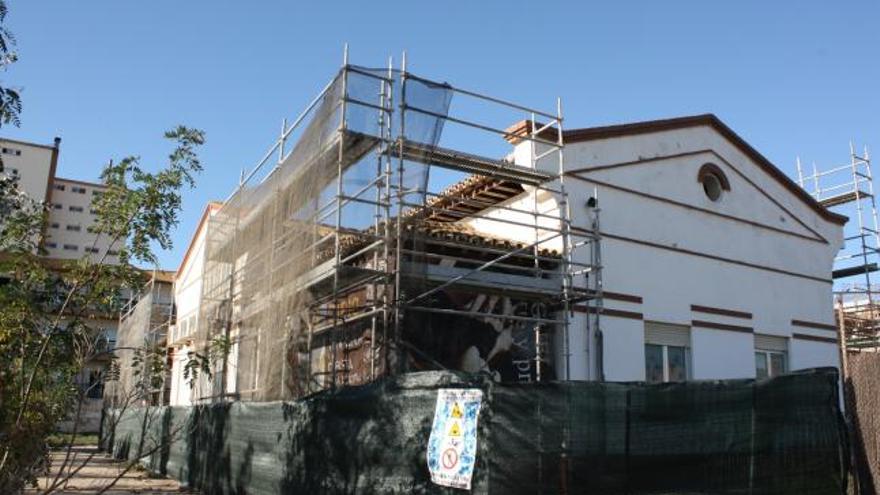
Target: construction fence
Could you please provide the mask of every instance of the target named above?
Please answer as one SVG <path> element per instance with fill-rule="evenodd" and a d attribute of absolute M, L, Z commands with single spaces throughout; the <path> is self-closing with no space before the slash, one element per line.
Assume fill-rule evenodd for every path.
<path fill-rule="evenodd" d="M 479 375 L 432 371 L 391 376 L 367 385 L 325 391 L 297 401 L 253 403 L 239 402 L 107 412 L 104 433 L 102 443 L 119 458 L 141 459 L 153 471 L 168 475 L 209 493 L 454 493 L 431 483 L 425 455 L 439 388 L 479 388 L 482 392 L 472 490 L 478 493 L 686 493 L 813 494 L 846 493 L 849 460 L 846 430 L 839 405 L 837 369 L 823 367 L 764 380 L 700 381 L 650 385 L 639 383 L 561 382 L 501 385 Z"/>
<path fill-rule="evenodd" d="M 859 494 L 875 494 L 880 486 L 880 419 L 877 414 L 880 409 L 880 355 L 876 352 L 854 352 L 847 355 L 848 376 L 846 382 L 846 407 L 851 427 L 856 480 Z"/>

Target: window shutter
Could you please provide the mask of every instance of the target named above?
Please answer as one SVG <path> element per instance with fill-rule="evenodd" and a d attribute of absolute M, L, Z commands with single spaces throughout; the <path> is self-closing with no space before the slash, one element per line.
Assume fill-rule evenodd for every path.
<path fill-rule="evenodd" d="M 755 349 L 782 352 L 787 352 L 787 337 L 774 336 L 761 334 L 754 334 L 754 341 Z"/>
<path fill-rule="evenodd" d="M 655 322 L 645 322 L 645 343 L 649 344 L 673 346 L 684 347 L 690 347 L 690 328 L 687 326 L 670 324 Z"/>

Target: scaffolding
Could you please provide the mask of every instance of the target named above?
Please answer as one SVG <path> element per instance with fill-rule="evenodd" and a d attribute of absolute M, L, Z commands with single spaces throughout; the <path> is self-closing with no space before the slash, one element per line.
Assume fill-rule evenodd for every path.
<path fill-rule="evenodd" d="M 146 372 L 136 363 L 146 351 L 163 349 L 166 345 L 169 329 L 174 325 L 175 311 L 174 310 L 172 284 L 157 282 L 155 274 L 130 297 L 120 312 L 117 334 L 117 342 L 113 352 L 118 361 L 114 367 L 119 371 L 116 379 L 108 383 L 106 395 L 111 405 L 118 406 L 124 401 L 137 396 L 150 405 L 167 405 L 170 394 L 170 381 L 166 373 L 164 384 L 158 386 Z"/>
<path fill-rule="evenodd" d="M 214 377 L 197 385 L 193 400 L 274 400 L 300 397 L 326 388 L 365 383 L 386 375 L 415 370 L 452 369 L 493 372 L 498 379 L 541 380 L 570 377 L 572 311 L 577 302 L 587 307 L 587 336 L 596 334 L 602 295 L 598 246 L 598 208 L 588 225 L 573 229 L 565 185 L 561 101 L 553 111 L 542 111 L 418 76 L 408 71 L 405 54 L 400 67 L 370 68 L 349 64 L 347 50 L 340 70 L 298 117 L 282 124 L 281 134 L 257 165 L 242 175 L 238 187 L 208 223 L 199 320 L 194 342 L 204 350 L 219 335 L 232 343 L 230 355 L 216 365 Z M 503 139 L 530 144 L 501 158 L 462 150 L 504 144 Z M 515 133 L 486 121 L 500 118 L 528 123 Z M 462 113 L 451 110 L 452 99 L 470 101 Z"/>
<path fill-rule="evenodd" d="M 849 351 L 876 350 L 880 344 L 880 310 L 877 287 L 872 281 L 873 274 L 878 270 L 878 256 L 880 252 L 880 236 L 870 157 L 866 146 L 860 156 L 851 142 L 849 163 L 821 171 L 813 163 L 812 174 L 805 176 L 801 162 L 797 159 L 797 169 L 800 186 L 812 194 L 821 205 L 851 218 L 844 228 L 844 246 L 835 258 L 833 271 L 836 317 L 843 329 L 843 343 Z"/>

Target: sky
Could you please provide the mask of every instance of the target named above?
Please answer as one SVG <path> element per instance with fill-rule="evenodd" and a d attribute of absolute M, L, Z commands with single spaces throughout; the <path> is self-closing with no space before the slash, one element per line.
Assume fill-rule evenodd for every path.
<path fill-rule="evenodd" d="M 43 143 L 62 137 L 58 176 L 95 181 L 106 161 L 137 154 L 147 169 L 162 167 L 171 148 L 161 134 L 179 123 L 205 130 L 208 140 L 200 154 L 205 168 L 194 190 L 186 192 L 173 250 L 159 253 L 160 268 L 176 270 L 207 201 L 227 198 L 236 186 L 242 169 L 251 169 L 278 136 L 282 118 L 296 116 L 341 66 L 343 45 L 348 42 L 352 63 L 380 67 L 406 50 L 409 71 L 539 108 L 552 108 L 560 96 L 567 129 L 713 112 L 791 177 L 795 174 L 795 157 L 824 167 L 848 161 L 849 141 L 880 149 L 880 2 L 650 1 L 587 2 L 517 1 L 381 2 L 173 0 L 130 1 L 6 0 L 10 11 L 5 24 L 16 35 L 20 60 L 1 76 L 2 84 L 21 88 L 24 105 L 21 128 L 3 126 L 1 136 Z"/>

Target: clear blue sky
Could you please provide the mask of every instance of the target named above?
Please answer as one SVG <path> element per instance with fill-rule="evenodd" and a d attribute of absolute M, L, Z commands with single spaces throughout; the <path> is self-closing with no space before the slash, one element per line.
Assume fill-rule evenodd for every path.
<path fill-rule="evenodd" d="M 849 139 L 880 149 L 880 2 L 655 1 L 633 2 L 348 2 L 230 1 L 6 0 L 11 11 L 6 23 L 18 38 L 21 61 L 1 76 L 5 84 L 23 87 L 24 108 L 22 128 L 4 127 L 4 136 L 47 143 L 56 135 L 63 138 L 59 175 L 94 181 L 106 160 L 138 153 L 147 165 L 163 162 L 168 150 L 160 134 L 178 122 L 206 130 L 208 139 L 202 156 L 206 167 L 197 189 L 187 195 L 174 250 L 160 255 L 162 268 L 176 268 L 206 201 L 225 198 L 237 183 L 240 169 L 250 167 L 277 136 L 281 118 L 297 113 L 339 67 L 343 42 L 350 42 L 353 63 L 377 66 L 406 48 L 413 72 L 544 108 L 563 97 L 567 128 L 607 124 L 709 112 L 716 114 L 787 173 L 793 176 L 795 155 L 825 164 L 847 161 Z"/>

